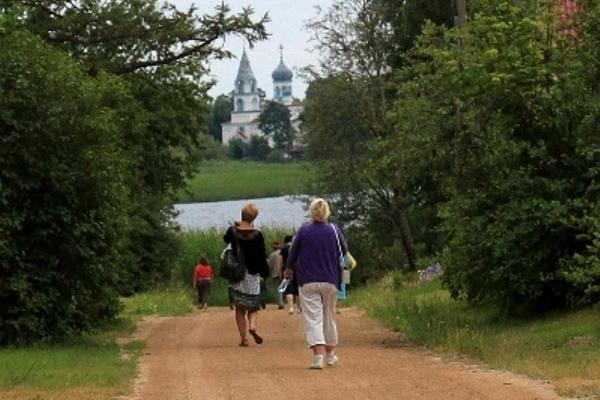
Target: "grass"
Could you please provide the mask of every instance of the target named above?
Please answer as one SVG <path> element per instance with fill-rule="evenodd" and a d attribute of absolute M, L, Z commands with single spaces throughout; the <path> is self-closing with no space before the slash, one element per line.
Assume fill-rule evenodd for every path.
<path fill-rule="evenodd" d="M 308 180 L 310 176 L 309 164 L 303 163 L 272 163 L 252 161 L 211 161 L 200 164 L 198 174 L 188 181 L 187 188 L 179 193 L 179 202 L 204 202 L 253 198 L 259 198 L 309 193 Z"/>
<path fill-rule="evenodd" d="M 438 281 L 417 285 L 403 285 L 398 275 L 391 274 L 382 281 L 354 291 L 350 297 L 350 302 L 366 310 L 371 315 L 394 329 L 404 333 L 409 340 L 440 352 L 449 354 L 464 355 L 483 362 L 494 368 L 510 370 L 536 378 L 551 380 L 560 394 L 567 396 L 581 396 L 600 399 L 600 322 L 600 306 L 568 312 L 557 312 L 525 320 L 500 317 L 492 308 L 472 306 L 463 301 L 452 300 Z"/>
<path fill-rule="evenodd" d="M 141 340 L 127 340 L 118 345 L 117 338 L 130 336 L 138 320 L 145 315 L 183 315 L 193 308 L 193 293 L 186 289 L 169 288 L 149 292 L 123 299 L 123 309 L 118 319 L 97 332 L 59 344 L 47 344 L 14 348 L 0 349 L 0 399 L 45 399 L 69 400 L 74 399 L 108 399 L 130 393 L 135 375 L 138 356 L 145 345 Z"/>

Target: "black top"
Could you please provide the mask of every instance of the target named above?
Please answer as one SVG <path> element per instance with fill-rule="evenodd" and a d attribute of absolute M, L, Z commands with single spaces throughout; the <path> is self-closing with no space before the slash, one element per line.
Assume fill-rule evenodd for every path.
<path fill-rule="evenodd" d="M 225 243 L 233 243 L 233 241 L 238 241 L 241 249 L 242 249 L 248 273 L 253 274 L 259 274 L 265 279 L 269 277 L 270 273 L 266 258 L 266 252 L 263 234 L 258 230 L 250 231 L 240 231 L 230 227 L 225 234 L 223 239 Z M 234 254 L 237 254 L 237 247 L 232 245 Z"/>

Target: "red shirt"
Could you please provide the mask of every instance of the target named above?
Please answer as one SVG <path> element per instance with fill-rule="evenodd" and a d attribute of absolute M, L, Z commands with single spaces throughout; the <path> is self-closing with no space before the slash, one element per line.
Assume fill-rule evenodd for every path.
<path fill-rule="evenodd" d="M 212 267 L 209 265 L 198 264 L 195 268 L 194 276 L 194 280 L 196 281 L 202 279 L 212 279 L 214 275 L 213 274 Z"/>

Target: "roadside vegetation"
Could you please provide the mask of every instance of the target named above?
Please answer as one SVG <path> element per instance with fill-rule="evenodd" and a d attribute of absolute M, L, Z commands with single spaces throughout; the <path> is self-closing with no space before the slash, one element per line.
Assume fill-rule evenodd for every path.
<path fill-rule="evenodd" d="M 531 377 L 551 381 L 560 395 L 600 398 L 600 305 L 569 311 L 556 311 L 522 318 L 500 314 L 495 307 L 471 305 L 465 301 L 451 299 L 448 290 L 442 288 L 439 278 L 427 282 L 407 281 L 406 276 L 398 272 L 391 272 L 378 282 L 361 287 L 351 291 L 348 303 L 366 310 L 368 314 L 401 334 L 408 340 L 449 356 L 466 357 L 473 361 L 482 362 L 491 367 L 521 373 Z"/>
<path fill-rule="evenodd" d="M 77 338 L 67 339 L 54 344 L 40 344 L 0 349 L 0 397 L 4 400 L 32 399 L 57 400 L 68 400 L 91 399 L 104 400 L 132 393 L 138 358 L 145 346 L 143 341 L 135 340 L 132 335 L 138 321 L 143 317 L 149 315 L 181 315 L 193 310 L 193 293 L 189 290 L 177 288 L 158 289 L 122 299 L 122 308 L 117 319 Z"/>
<path fill-rule="evenodd" d="M 186 188 L 180 191 L 178 197 L 178 202 L 202 202 L 251 198 L 258 198 L 299 194 L 306 194 L 310 192 L 309 182 L 310 176 L 310 164 L 302 162 L 271 163 L 256 161 L 206 161 L 201 163 L 197 174 L 187 181 Z"/>

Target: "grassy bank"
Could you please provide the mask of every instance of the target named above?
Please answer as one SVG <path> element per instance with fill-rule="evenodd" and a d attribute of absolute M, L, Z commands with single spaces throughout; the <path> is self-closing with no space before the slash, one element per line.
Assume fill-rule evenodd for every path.
<path fill-rule="evenodd" d="M 307 182 L 310 172 L 309 165 L 305 163 L 272 163 L 249 161 L 211 161 L 200 164 L 198 174 L 189 181 L 186 190 L 179 192 L 179 202 L 202 202 L 251 198 L 259 198 L 295 194 L 310 193 Z"/>
<path fill-rule="evenodd" d="M 399 275 L 390 274 L 382 282 L 351 292 L 350 302 L 366 310 L 372 316 L 406 335 L 407 339 L 443 353 L 463 355 L 481 361 L 494 368 L 506 369 L 537 378 L 551 380 L 560 394 L 568 396 L 586 396 L 600 399 L 600 319 L 600 306 L 571 312 L 559 312 L 525 320 L 502 318 L 493 309 L 471 306 L 462 301 L 453 301 L 437 281 L 416 286 L 404 285 Z"/>
<path fill-rule="evenodd" d="M 131 393 L 133 380 L 135 376 L 137 359 L 144 346 L 144 342 L 128 340 L 121 345 L 117 343 L 117 338 L 129 336 L 133 331 L 135 324 L 142 316 L 151 314 L 164 315 L 181 315 L 191 310 L 193 297 L 188 290 L 167 289 L 134 296 L 124 300 L 124 307 L 118 320 L 98 332 L 73 340 L 58 344 L 51 344 L 14 348 L 0 349 L 0 398 L 4 400 L 22 399 L 35 400 L 107 399 Z"/>

